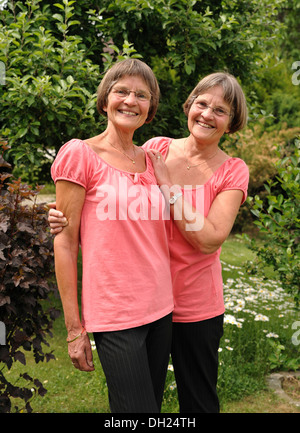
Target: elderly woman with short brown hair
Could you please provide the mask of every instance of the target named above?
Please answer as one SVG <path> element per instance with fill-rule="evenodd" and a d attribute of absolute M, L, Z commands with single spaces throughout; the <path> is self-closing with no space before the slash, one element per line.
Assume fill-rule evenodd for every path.
<path fill-rule="evenodd" d="M 107 381 L 111 412 L 159 412 L 162 400 L 165 378 L 170 354 L 173 301 L 167 239 L 163 215 L 164 200 L 157 185 L 150 158 L 142 148 L 133 144 L 133 135 L 136 129 L 152 119 L 156 111 L 159 97 L 159 88 L 152 70 L 144 63 L 136 59 L 127 59 L 113 66 L 105 75 L 98 89 L 98 110 L 107 116 L 107 128 L 100 134 L 84 140 L 73 139 L 61 147 L 51 169 L 52 177 L 55 182 L 57 207 L 63 212 L 68 220 L 68 226 L 55 237 L 54 244 L 56 277 L 64 311 L 69 355 L 75 368 L 88 372 L 94 369 L 90 342 L 87 332 L 93 332 L 98 353 Z M 77 297 L 77 260 L 80 238 L 82 253 L 82 286 L 81 319 Z M 156 219 L 150 219 L 155 210 Z"/>
<path fill-rule="evenodd" d="M 238 131 L 246 125 L 247 117 L 247 109 L 244 94 L 238 82 L 232 75 L 220 72 L 208 75 L 197 84 L 183 105 L 188 121 L 189 137 L 174 139 L 160 137 L 149 140 L 143 147 L 149 150 L 158 183 L 170 205 L 172 219 L 166 222 L 169 235 L 169 244 L 174 297 L 172 355 L 181 412 L 219 412 L 219 403 L 216 390 L 218 370 L 218 354 L 219 342 L 223 332 L 223 317 L 224 309 L 222 275 L 220 259 L 221 245 L 229 235 L 240 206 L 246 199 L 249 175 L 247 166 L 241 159 L 228 156 L 219 146 L 222 135 Z"/>

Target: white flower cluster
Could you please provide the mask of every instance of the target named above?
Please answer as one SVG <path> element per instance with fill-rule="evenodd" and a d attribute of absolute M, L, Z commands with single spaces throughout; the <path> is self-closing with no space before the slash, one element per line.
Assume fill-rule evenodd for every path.
<path fill-rule="evenodd" d="M 287 293 L 279 286 L 277 281 L 270 280 L 266 281 L 257 277 L 250 277 L 244 274 L 242 268 L 232 265 L 227 264 L 223 262 L 224 281 L 224 297 L 225 309 L 224 322 L 225 328 L 230 325 L 241 329 L 246 321 L 259 322 L 268 322 L 270 327 L 274 321 L 274 316 L 280 319 L 289 315 L 293 316 L 294 312 L 294 306 Z M 263 332 L 267 338 L 279 338 L 278 334 L 272 330 L 262 329 L 259 327 L 258 332 Z M 226 278 L 226 272 L 230 272 L 231 277 L 234 271 L 238 278 Z M 234 349 L 226 344 L 225 348 L 230 351 Z M 230 343 L 228 339 L 225 343 Z M 218 351 L 222 351 L 221 347 Z M 269 319 L 272 315 L 272 320 Z"/>

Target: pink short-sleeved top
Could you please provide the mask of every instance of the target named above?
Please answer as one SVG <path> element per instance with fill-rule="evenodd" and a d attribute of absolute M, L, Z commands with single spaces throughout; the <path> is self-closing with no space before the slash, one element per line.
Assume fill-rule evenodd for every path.
<path fill-rule="evenodd" d="M 221 247 L 214 254 L 203 254 L 197 251 L 183 237 L 173 220 L 166 220 L 169 242 L 174 301 L 173 322 L 195 322 L 215 317 L 224 313 L 222 270 L 220 260 Z M 206 183 L 195 188 L 182 188 L 184 199 L 193 204 L 196 209 L 205 216 L 207 216 L 212 203 L 216 196 L 222 191 L 239 189 L 243 191 L 242 203 L 246 200 L 249 177 L 248 166 L 240 158 L 229 158 L 220 166 Z M 172 138 L 157 137 L 148 141 L 142 146 L 146 149 L 154 149 L 160 151 L 163 157 L 166 158 Z"/>
<path fill-rule="evenodd" d="M 86 196 L 82 211 L 80 232 L 83 264 L 82 289 L 82 321 L 88 332 L 113 331 L 127 329 L 150 323 L 163 317 L 173 311 L 172 286 L 168 245 L 165 223 L 163 218 L 164 206 L 164 199 L 157 185 L 149 156 L 146 154 L 147 168 L 145 172 L 132 174 L 118 169 L 108 164 L 83 141 L 78 139 L 73 139 L 61 147 L 51 169 L 53 181 L 64 180 L 73 182 L 85 188 Z"/>

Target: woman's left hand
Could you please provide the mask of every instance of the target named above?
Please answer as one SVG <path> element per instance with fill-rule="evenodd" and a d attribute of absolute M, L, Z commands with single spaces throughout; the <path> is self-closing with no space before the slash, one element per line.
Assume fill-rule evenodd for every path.
<path fill-rule="evenodd" d="M 53 203 L 48 203 L 48 208 L 50 209 L 48 215 L 48 220 L 50 228 L 50 233 L 55 235 L 56 234 L 62 231 L 64 227 L 68 225 L 68 220 L 65 218 L 63 213 L 57 210 L 56 209 L 56 204 L 55 202 Z"/>
<path fill-rule="evenodd" d="M 154 150 L 150 150 L 149 149 L 148 154 L 152 162 L 153 167 L 157 182 L 159 186 L 166 185 L 170 186 L 172 184 L 169 173 L 168 169 L 161 154 L 158 151 Z"/>

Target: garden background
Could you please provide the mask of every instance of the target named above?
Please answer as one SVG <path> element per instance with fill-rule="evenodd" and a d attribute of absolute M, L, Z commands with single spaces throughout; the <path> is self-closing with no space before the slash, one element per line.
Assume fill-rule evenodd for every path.
<path fill-rule="evenodd" d="M 182 104 L 201 77 L 214 71 L 227 70 L 238 78 L 246 94 L 249 110 L 249 123 L 245 131 L 225 138 L 221 145 L 227 152 L 245 160 L 250 170 L 249 198 L 240 211 L 230 239 L 225 242 L 222 254 L 226 311 L 224 335 L 221 344 L 218 388 L 222 411 L 275 411 L 281 404 L 266 389 L 266 377 L 271 371 L 299 369 L 300 320 L 298 311 L 300 280 L 299 250 L 300 246 L 299 200 L 300 168 L 300 48 L 299 43 L 300 5 L 298 0 L 212 0 L 110 0 L 1 1 L 0 6 L 0 83 L 1 193 L 0 216 L 0 324 L 5 324 L 5 335 L 0 334 L 0 412 L 30 411 L 43 412 L 108 412 L 106 385 L 100 365 L 95 355 L 96 371 L 90 375 L 73 370 L 67 355 L 63 318 L 53 276 L 52 240 L 47 227 L 45 206 L 38 203 L 44 196 L 55 193 L 50 177 L 50 166 L 60 146 L 73 137 L 82 138 L 100 133 L 105 127 L 105 120 L 96 113 L 95 92 L 103 74 L 114 61 L 128 57 L 139 57 L 153 68 L 161 87 L 161 101 L 155 120 L 138 131 L 135 136 L 136 144 L 143 144 L 148 138 L 159 135 L 177 137 L 188 134 Z M 170 360 L 163 407 L 163 412 L 178 412 L 176 385 Z M 251 398 L 259 404 L 242 409 L 237 403 Z M 298 411 L 296 407 L 287 407 L 284 411 Z"/>

